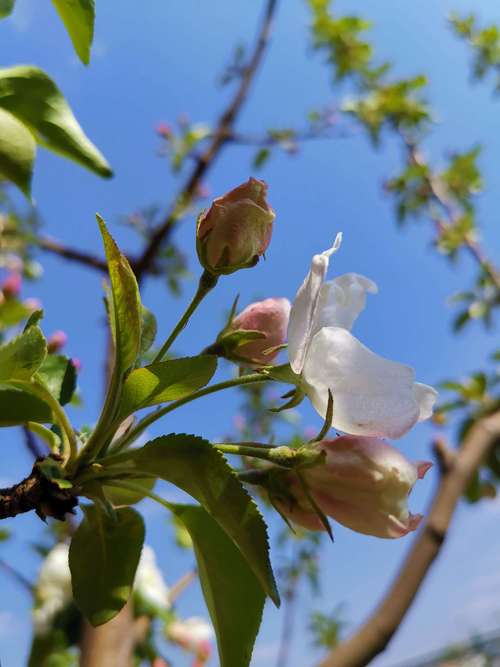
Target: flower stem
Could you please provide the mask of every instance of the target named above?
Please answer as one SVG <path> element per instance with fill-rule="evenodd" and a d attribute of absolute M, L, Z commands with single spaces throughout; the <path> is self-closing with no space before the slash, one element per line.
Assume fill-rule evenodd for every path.
<path fill-rule="evenodd" d="M 154 358 L 152 363 L 156 363 L 162 360 L 162 359 L 178 336 L 186 326 L 191 316 L 204 298 L 217 284 L 218 277 L 205 270 L 200 278 L 197 290 L 192 300 L 179 321 L 157 354 Z"/>
<path fill-rule="evenodd" d="M 253 373 L 209 386 L 201 389 L 150 413 L 137 423 L 137 425 L 121 438 L 111 447 L 110 452 L 114 454 L 120 451 L 142 434 L 146 428 L 165 415 L 190 402 L 207 395 L 233 387 L 262 382 L 273 381 L 268 375 L 261 373 Z"/>
<path fill-rule="evenodd" d="M 272 448 L 266 447 L 252 446 L 237 444 L 215 444 L 214 448 L 223 453 L 237 455 L 253 457 L 269 461 L 273 460 L 271 452 Z"/>

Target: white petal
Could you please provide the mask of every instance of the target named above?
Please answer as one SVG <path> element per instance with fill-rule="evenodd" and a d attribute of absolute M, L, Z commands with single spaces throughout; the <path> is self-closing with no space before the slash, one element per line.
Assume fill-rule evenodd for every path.
<path fill-rule="evenodd" d="M 431 417 L 433 413 L 433 408 L 438 396 L 438 392 L 432 387 L 428 385 L 420 383 L 415 383 L 414 388 L 414 392 L 415 398 L 420 408 L 419 421 L 425 420 Z"/>
<path fill-rule="evenodd" d="M 338 327 L 350 330 L 358 316 L 364 309 L 366 304 L 366 291 L 376 295 L 378 291 L 377 285 L 372 281 L 364 276 L 354 273 L 348 273 L 340 276 L 331 281 L 323 284 L 320 291 L 319 302 L 313 327 L 313 335 L 326 326 Z"/>
<path fill-rule="evenodd" d="M 314 338 L 310 346 L 304 366 L 303 375 L 309 388 L 307 392 L 314 406 L 321 416 L 325 417 L 328 400 L 328 388 L 333 392 L 333 426 L 349 434 L 395 438 L 402 437 L 417 421 L 420 414 L 420 406 L 414 393 L 414 369 L 402 364 L 387 360 L 373 353 L 347 331 L 337 327 L 324 327 Z"/>
<path fill-rule="evenodd" d="M 308 346 L 312 336 L 312 328 L 318 304 L 321 286 L 325 279 L 328 268 L 330 256 L 337 251 L 341 244 L 342 234 L 338 233 L 332 247 L 320 254 L 313 256 L 311 268 L 304 281 L 298 291 L 290 315 L 288 330 L 288 352 L 290 364 L 294 373 L 301 374 Z"/>

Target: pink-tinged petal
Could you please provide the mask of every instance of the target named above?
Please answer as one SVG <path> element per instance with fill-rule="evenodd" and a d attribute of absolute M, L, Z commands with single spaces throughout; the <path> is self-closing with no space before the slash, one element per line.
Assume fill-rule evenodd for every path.
<path fill-rule="evenodd" d="M 428 385 L 420 383 L 415 383 L 414 390 L 415 398 L 419 406 L 419 416 L 418 421 L 422 421 L 431 417 L 433 413 L 433 409 L 438 397 L 438 392 L 432 387 Z"/>
<path fill-rule="evenodd" d="M 289 502 L 277 498 L 273 498 L 272 503 L 281 514 L 294 525 L 304 528 L 311 531 L 326 531 L 325 527 L 316 513 L 311 508 L 311 510 L 303 508 L 298 502 Z M 301 498 L 302 502 L 306 503 L 309 502 L 305 498 Z"/>
<path fill-rule="evenodd" d="M 322 253 L 313 256 L 310 270 L 298 291 L 291 311 L 288 332 L 288 351 L 290 364 L 293 371 L 298 374 L 302 372 L 308 347 L 312 337 L 312 333 L 320 296 L 320 291 L 328 270 L 330 256 L 340 248 L 343 234 L 339 233 L 336 237 L 333 246 Z"/>
<path fill-rule="evenodd" d="M 244 309 L 232 322 L 230 330 L 251 330 L 260 332 L 266 336 L 240 346 L 235 350 L 238 356 L 261 365 L 270 364 L 279 352 L 265 353 L 271 348 L 277 347 L 285 343 L 291 305 L 287 298 L 269 298 L 262 301 L 251 304 Z"/>
<path fill-rule="evenodd" d="M 417 469 L 417 470 L 418 479 L 423 479 L 428 470 L 433 467 L 433 463 L 428 461 L 418 461 L 415 465 Z"/>
<path fill-rule="evenodd" d="M 376 294 L 378 290 L 377 285 L 372 281 L 364 276 L 354 273 L 346 273 L 324 284 L 321 288 L 318 306 L 314 323 L 312 329 L 312 336 L 319 331 L 322 327 L 329 326 L 344 328 L 350 331 L 355 321 L 366 305 L 366 292 Z"/>
<path fill-rule="evenodd" d="M 333 426 L 342 431 L 356 435 L 387 437 L 393 439 L 401 437 L 417 422 L 420 411 L 414 392 L 414 371 L 410 367 L 388 360 L 373 353 L 345 329 L 325 326 L 314 338 L 308 350 L 303 370 L 303 376 L 308 386 L 307 392 L 315 408 L 322 417 L 326 416 L 329 388 L 333 395 Z"/>

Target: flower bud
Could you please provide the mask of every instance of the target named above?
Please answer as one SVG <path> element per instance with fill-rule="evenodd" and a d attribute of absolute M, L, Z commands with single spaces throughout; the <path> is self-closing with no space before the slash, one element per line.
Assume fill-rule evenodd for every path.
<path fill-rule="evenodd" d="M 13 272 L 5 279 L 1 286 L 1 290 L 6 298 L 12 298 L 17 296 L 21 290 L 22 284 L 22 279 L 20 274 L 16 272 Z"/>
<path fill-rule="evenodd" d="M 68 338 L 67 334 L 61 330 L 57 330 L 51 335 L 47 341 L 47 350 L 49 354 L 54 354 L 58 352 L 66 345 Z"/>
<path fill-rule="evenodd" d="M 211 645 L 210 641 L 213 637 L 214 633 L 212 627 L 204 619 L 197 617 L 192 617 L 185 620 L 176 620 L 172 622 L 167 626 L 166 631 L 167 638 L 171 641 L 177 644 L 189 652 L 193 653 L 201 661 L 205 662 L 211 654 Z"/>
<path fill-rule="evenodd" d="M 200 214 L 197 224 L 197 250 L 200 261 L 204 268 L 214 274 L 229 274 L 239 269 L 252 267 L 257 263 L 260 256 L 264 254 L 270 242 L 275 213 L 266 201 L 267 185 L 262 181 L 252 178 L 247 182 L 214 200 L 210 208 Z"/>
<path fill-rule="evenodd" d="M 235 351 L 238 358 L 246 360 L 252 364 L 265 365 L 270 364 L 280 351 L 274 350 L 266 354 L 267 350 L 278 347 L 285 342 L 291 305 L 287 298 L 268 298 L 268 299 L 250 304 L 233 320 L 225 334 L 231 337 L 231 333 L 237 331 L 256 331 L 262 333 L 262 337 L 238 346 Z"/>
<path fill-rule="evenodd" d="M 396 449 L 383 440 L 376 438 L 352 436 L 342 436 L 333 440 L 323 440 L 316 445 L 325 455 L 324 463 L 304 470 L 303 477 L 315 502 L 324 513 L 345 526 L 360 533 L 386 538 L 395 538 L 403 536 L 416 529 L 422 519 L 422 515 L 412 515 L 407 508 L 407 498 L 417 480 L 422 479 L 432 463 L 424 461 L 412 464 Z M 290 477 L 290 492 L 296 504 L 291 506 L 281 503 L 278 508 L 295 523 L 312 529 L 311 521 L 314 513 L 304 491 L 294 479 Z"/>

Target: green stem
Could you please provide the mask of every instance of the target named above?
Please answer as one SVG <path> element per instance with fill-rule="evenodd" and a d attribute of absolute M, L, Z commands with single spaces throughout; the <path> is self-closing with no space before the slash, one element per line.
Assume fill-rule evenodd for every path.
<path fill-rule="evenodd" d="M 156 421 L 165 415 L 190 402 L 207 395 L 233 387 L 262 382 L 272 381 L 272 378 L 262 373 L 253 373 L 219 383 L 203 388 L 165 406 L 147 415 L 132 429 L 114 444 L 110 450 L 114 454 L 120 451 L 142 434 L 144 430 Z"/>
<path fill-rule="evenodd" d="M 77 438 L 64 410 L 58 401 L 52 395 L 39 377 L 35 375 L 32 382 L 17 382 L 11 384 L 18 384 L 32 393 L 36 395 L 48 404 L 54 414 L 55 419 L 61 429 L 62 435 L 62 448 L 63 464 L 65 465 L 70 461 L 76 458 L 78 451 Z"/>
<path fill-rule="evenodd" d="M 267 447 L 259 447 L 236 444 L 215 444 L 214 448 L 223 453 L 235 455 L 247 456 L 261 459 L 272 462 L 273 458 L 271 453 L 272 449 Z"/>
<path fill-rule="evenodd" d="M 154 358 L 152 363 L 156 363 L 162 360 L 162 359 L 178 336 L 186 326 L 191 316 L 204 298 L 216 285 L 218 278 L 205 270 L 200 278 L 197 290 L 191 302 L 175 327 L 157 354 Z"/>
<path fill-rule="evenodd" d="M 26 428 L 40 437 L 47 445 L 52 453 L 59 453 L 59 447 L 61 440 L 58 435 L 46 427 L 39 423 L 30 421 L 25 424 Z"/>

